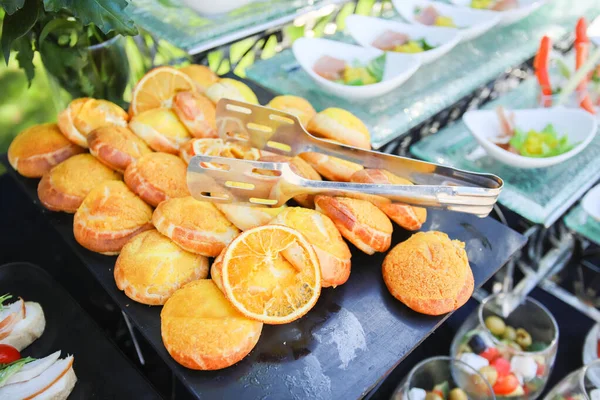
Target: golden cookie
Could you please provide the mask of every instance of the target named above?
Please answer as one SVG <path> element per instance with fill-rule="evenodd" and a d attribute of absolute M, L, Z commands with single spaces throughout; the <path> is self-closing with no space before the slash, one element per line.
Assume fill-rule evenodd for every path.
<path fill-rule="evenodd" d="M 191 136 L 186 127 L 182 124 L 173 110 L 165 108 L 155 108 L 140 113 L 132 117 L 129 127 L 135 134 L 146 142 L 153 150 L 178 155 L 180 147 L 189 140 Z"/>
<path fill-rule="evenodd" d="M 273 98 L 266 106 L 275 109 L 297 116 L 304 127 L 306 127 L 311 119 L 316 115 L 316 111 L 308 101 L 301 97 L 289 95 L 281 95 Z"/>
<path fill-rule="evenodd" d="M 371 149 L 370 136 L 368 129 L 361 120 L 349 112 L 345 110 L 337 108 L 328 108 L 314 116 L 310 121 L 307 126 L 309 132 L 318 137 L 333 140 L 340 143 L 364 149 Z"/>
<path fill-rule="evenodd" d="M 127 128 L 118 126 L 108 126 L 99 128 L 91 132 L 87 137 L 90 153 L 103 163 L 113 169 L 122 173 L 130 164 L 144 155 L 152 152 L 148 145 Z"/>

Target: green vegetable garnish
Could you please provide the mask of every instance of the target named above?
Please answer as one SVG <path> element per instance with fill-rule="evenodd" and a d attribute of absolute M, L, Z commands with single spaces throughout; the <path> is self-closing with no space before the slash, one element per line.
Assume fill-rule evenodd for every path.
<path fill-rule="evenodd" d="M 366 67 L 367 71 L 375 78 L 376 82 L 381 82 L 384 74 L 386 61 L 387 53 L 383 53 L 383 54 L 377 57 L 369 62 Z"/>
<path fill-rule="evenodd" d="M 436 385 L 435 385 L 432 391 L 441 393 L 444 400 L 448 398 L 449 391 L 450 391 L 448 382 L 446 381 L 445 381 L 441 383 Z"/>
<path fill-rule="evenodd" d="M 510 141 L 510 145 L 519 152 L 520 155 L 529 157 L 542 158 L 551 157 L 566 153 L 572 149 L 575 145 L 569 143 L 568 136 L 559 137 L 554 127 L 550 123 L 541 131 L 530 130 L 526 134 L 523 130 L 516 128 L 513 136 Z"/>
<path fill-rule="evenodd" d="M 8 294 L 4 294 L 6 295 L 0 296 L 0 310 L 1 312 L 4 308 L 4 302 L 12 298 L 12 295 Z"/>
<path fill-rule="evenodd" d="M 437 46 L 433 46 L 429 44 L 426 40 L 426 39 L 423 38 L 417 41 L 423 49 L 423 51 L 426 51 L 434 49 Z"/>
<path fill-rule="evenodd" d="M 567 79 L 571 78 L 571 72 L 569 68 L 566 64 L 562 59 L 556 59 L 556 64 L 561 75 Z"/>
<path fill-rule="evenodd" d="M 2 386 L 6 381 L 8 379 L 13 375 L 18 372 L 22 369 L 24 365 L 30 362 L 35 361 L 35 359 L 30 357 L 25 357 L 27 358 L 22 358 L 11 363 L 5 364 L 0 364 L 0 386 Z"/>

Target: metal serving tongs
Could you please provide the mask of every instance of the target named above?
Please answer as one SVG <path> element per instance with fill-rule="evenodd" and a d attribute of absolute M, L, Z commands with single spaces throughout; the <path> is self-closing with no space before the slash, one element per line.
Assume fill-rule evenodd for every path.
<path fill-rule="evenodd" d="M 291 157 L 306 152 L 315 152 L 347 160 L 372 169 L 384 169 L 409 180 L 416 185 L 391 185 L 317 181 L 305 179 L 294 173 L 287 162 L 263 162 L 213 156 L 197 155 L 191 159 L 188 167 L 187 180 L 191 194 L 197 199 L 219 203 L 236 203 L 244 205 L 279 207 L 291 198 L 301 194 L 323 194 L 367 199 L 376 203 L 396 202 L 468 213 L 483 217 L 490 213 L 503 186 L 503 181 L 495 175 L 474 173 L 398 156 L 360 149 L 317 138 L 309 134 L 302 126 L 298 118 L 290 114 L 269 108 L 222 98 L 217 105 L 217 130 L 224 140 L 254 147 L 264 151 Z"/>

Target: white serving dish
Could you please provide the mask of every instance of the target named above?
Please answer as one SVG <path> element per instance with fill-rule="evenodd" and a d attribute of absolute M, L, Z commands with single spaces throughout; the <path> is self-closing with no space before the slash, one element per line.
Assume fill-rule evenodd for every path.
<path fill-rule="evenodd" d="M 225 13 L 250 3 L 256 0 L 220 0 L 215 2 L 211 1 L 203 0 L 181 0 L 181 2 L 194 10 L 198 13 L 202 15 L 215 15 Z"/>
<path fill-rule="evenodd" d="M 476 38 L 489 30 L 500 22 L 500 15 L 496 12 L 484 10 L 476 10 L 469 8 L 456 6 L 451 4 L 434 1 L 424 0 L 392 0 L 394 6 L 400 15 L 410 23 L 424 25 L 414 18 L 416 15 L 415 8 L 425 8 L 429 6 L 434 6 L 440 14 L 451 17 L 459 29 L 462 41 L 467 41 Z"/>
<path fill-rule="evenodd" d="M 314 64 L 323 56 L 329 56 L 349 62 L 357 60 L 365 64 L 383 53 L 383 51 L 372 48 L 367 48 L 326 39 L 308 38 L 300 38 L 293 43 L 293 52 L 298 62 L 301 66 L 320 87 L 333 94 L 342 97 L 352 99 L 366 99 L 376 97 L 389 92 L 400 86 L 416 72 L 421 64 L 418 58 L 399 53 L 388 53 L 382 82 L 363 86 L 350 86 L 330 81 L 318 75 L 313 69 Z"/>
<path fill-rule="evenodd" d="M 407 54 L 419 58 L 423 64 L 433 62 L 447 53 L 460 42 L 461 37 L 458 29 L 437 27 L 431 27 L 422 25 L 408 24 L 395 21 L 371 17 L 356 15 L 350 15 L 346 20 L 346 26 L 349 33 L 361 46 L 373 48 L 372 43 L 382 34 L 388 30 L 408 35 L 412 39 L 424 39 L 436 48 L 419 53 Z"/>
<path fill-rule="evenodd" d="M 533 129 L 540 131 L 548 124 L 552 124 L 560 136 L 567 134 L 571 143 L 580 143 L 570 151 L 555 157 L 543 158 L 533 158 L 514 154 L 497 146 L 491 139 L 500 136 L 501 130 L 499 121 L 496 112 L 492 110 L 488 111 L 478 110 L 465 113 L 463 120 L 474 137 L 488 155 L 508 165 L 519 168 L 543 168 L 558 164 L 567 160 L 579 153 L 592 141 L 598 129 L 598 122 L 594 116 L 582 110 L 560 107 L 546 108 L 509 111 L 515 113 L 515 127 L 526 131 Z"/>
<path fill-rule="evenodd" d="M 523 19 L 528 16 L 536 10 L 546 3 L 546 0 L 519 0 L 519 7 L 516 9 L 504 11 L 492 11 L 497 13 L 501 16 L 500 25 L 502 26 L 512 24 L 517 22 Z M 472 0 L 450 0 L 451 3 L 458 6 L 466 7 L 470 7 Z"/>
<path fill-rule="evenodd" d="M 581 203 L 584 210 L 587 214 L 591 216 L 596 220 L 600 222 L 600 184 L 592 188 L 584 197 Z"/>

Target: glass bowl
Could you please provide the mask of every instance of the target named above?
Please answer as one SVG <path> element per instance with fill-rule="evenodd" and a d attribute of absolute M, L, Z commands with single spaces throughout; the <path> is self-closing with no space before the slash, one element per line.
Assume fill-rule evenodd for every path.
<path fill-rule="evenodd" d="M 425 360 L 416 365 L 402 381 L 390 399 L 394 400 L 495 400 L 495 398 L 491 387 L 482 374 L 461 361 L 447 357 L 434 357 Z"/>
<path fill-rule="evenodd" d="M 559 329 L 554 317 L 542 304 L 531 298 L 527 298 L 506 318 L 500 318 L 504 295 L 498 294 L 486 298 L 474 313 L 466 319 L 454 338 L 451 347 L 451 356 L 461 360 L 484 374 L 489 381 L 497 398 L 509 397 L 514 400 L 523 399 L 535 399 L 540 395 L 546 384 L 555 360 L 558 345 Z"/>
<path fill-rule="evenodd" d="M 593 362 L 575 371 L 568 375 L 551 390 L 543 400 L 591 400 L 600 397 L 600 359 Z"/>

